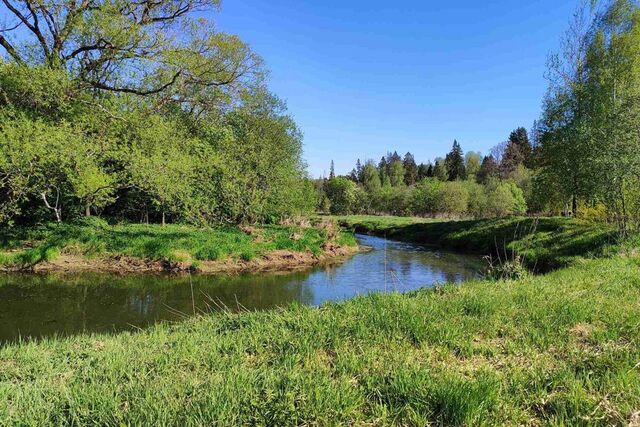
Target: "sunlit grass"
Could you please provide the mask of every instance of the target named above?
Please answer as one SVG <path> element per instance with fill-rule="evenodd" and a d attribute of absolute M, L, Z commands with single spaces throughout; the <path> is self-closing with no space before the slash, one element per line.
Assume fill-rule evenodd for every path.
<path fill-rule="evenodd" d="M 268 225 L 253 227 L 254 233 L 248 233 L 237 227 L 200 228 L 183 225 L 169 225 L 165 226 L 133 224 L 110 225 L 103 221 L 94 219 L 74 224 L 50 224 L 28 229 L 9 229 L 0 234 L 0 264 L 5 265 L 31 266 L 43 261 L 50 260 L 62 252 L 80 255 L 90 258 L 105 255 L 111 256 L 120 255 L 150 260 L 163 260 L 189 262 L 223 260 L 229 258 L 248 261 L 274 250 L 283 250 L 319 254 L 329 238 L 326 230 L 321 228 L 277 225 Z M 351 233 L 339 233 L 336 239 L 340 244 L 356 245 L 355 239 Z"/>
<path fill-rule="evenodd" d="M 515 250 L 529 265 L 544 268 L 555 268 L 568 265 L 575 260 L 587 257 L 597 257 L 604 254 L 616 252 L 620 246 L 614 227 L 610 225 L 559 217 L 530 218 L 518 217 L 495 219 L 448 221 L 428 219 L 381 216 L 341 216 L 336 218 L 343 226 L 361 232 L 370 233 L 394 239 L 423 243 L 437 244 L 455 250 L 483 254 L 496 254 L 504 258 L 511 257 Z"/>
<path fill-rule="evenodd" d="M 473 282 L 405 295 L 372 295 L 318 309 L 296 305 L 273 311 L 240 314 L 218 313 L 172 325 L 159 325 L 142 332 L 115 335 L 87 335 L 8 345 L 0 350 L 0 421 L 10 425 L 391 425 L 626 425 L 640 408 L 640 270 L 638 259 L 617 257 L 609 259 L 581 261 L 574 266 L 543 276 L 532 276 L 520 281 Z"/>

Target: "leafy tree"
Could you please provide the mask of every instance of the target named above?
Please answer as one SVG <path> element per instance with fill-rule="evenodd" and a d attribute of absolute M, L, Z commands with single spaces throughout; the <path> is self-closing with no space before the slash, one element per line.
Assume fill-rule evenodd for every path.
<path fill-rule="evenodd" d="M 465 164 L 466 176 L 470 179 L 475 179 L 476 176 L 480 169 L 482 161 L 482 155 L 478 152 L 469 151 L 465 155 Z"/>
<path fill-rule="evenodd" d="M 437 179 L 441 181 L 445 181 L 449 180 L 449 172 L 446 163 L 445 159 L 439 158 L 435 158 L 435 165 L 433 169 L 433 176 L 437 178 Z"/>
<path fill-rule="evenodd" d="M 356 191 L 357 187 L 355 183 L 343 177 L 337 177 L 328 180 L 326 192 L 331 204 L 330 210 L 332 214 L 347 214 L 351 213 L 357 197 Z"/>
<path fill-rule="evenodd" d="M 237 37 L 214 31 L 216 26 L 206 21 L 202 13 L 218 7 L 219 0 L 144 0 L 133 2 L 125 0 L 102 1 L 94 0 L 61 2 L 55 1 L 3 0 L 0 9 L 8 21 L 0 37 L 0 46 L 10 60 L 18 64 L 41 65 L 54 69 L 67 71 L 79 89 L 155 97 L 163 105 L 171 101 L 202 110 L 209 101 L 238 96 L 239 83 L 259 79 L 261 75 L 259 58 Z M 171 36 L 177 33 L 180 37 Z"/>
<path fill-rule="evenodd" d="M 373 161 L 370 160 L 366 162 L 362 172 L 363 177 L 362 182 L 364 187 L 369 194 L 375 195 L 380 189 L 382 184 L 381 183 L 380 176 L 376 167 Z"/>
<path fill-rule="evenodd" d="M 439 214 L 450 217 L 459 217 L 463 216 L 467 213 L 469 198 L 469 194 L 467 188 L 463 182 L 459 181 L 445 182 L 440 188 L 436 202 L 436 210 Z"/>
<path fill-rule="evenodd" d="M 389 182 L 392 187 L 397 187 L 403 185 L 404 182 L 405 172 L 402 162 L 399 160 L 394 160 L 389 167 Z"/>

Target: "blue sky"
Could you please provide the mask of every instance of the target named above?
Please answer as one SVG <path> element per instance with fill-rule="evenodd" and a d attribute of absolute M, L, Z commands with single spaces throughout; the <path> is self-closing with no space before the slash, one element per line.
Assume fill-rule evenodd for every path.
<path fill-rule="evenodd" d="M 312 177 L 328 173 L 330 161 L 334 159 L 337 173 L 348 173 L 357 159 L 378 158 L 389 150 L 397 150 L 401 155 L 410 150 L 418 161 L 427 161 L 446 154 L 455 138 L 461 143 L 463 149 L 486 152 L 495 144 L 506 139 L 513 128 L 521 126 L 529 127 L 538 116 L 546 85 L 544 74 L 547 55 L 558 46 L 560 36 L 577 4 L 578 0 L 499 0 L 480 2 L 473 0 L 428 1 L 406 0 L 391 1 L 331 0 L 223 0 L 222 11 L 213 18 L 220 30 L 238 35 L 263 57 L 270 72 L 270 88 L 287 102 L 290 112 L 304 133 L 304 154 Z"/>

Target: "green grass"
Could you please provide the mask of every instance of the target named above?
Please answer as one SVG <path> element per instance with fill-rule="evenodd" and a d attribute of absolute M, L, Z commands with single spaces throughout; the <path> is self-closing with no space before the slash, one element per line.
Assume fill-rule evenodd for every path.
<path fill-rule="evenodd" d="M 114 335 L 86 335 L 7 345 L 0 349 L 0 425 L 400 425 L 623 425 L 630 422 L 640 408 L 640 266 L 638 259 L 618 257 L 579 261 L 572 267 L 518 281 L 473 282 L 410 294 L 373 295 L 316 309 L 296 305 L 273 311 L 237 314 L 220 313 L 171 325 L 158 325 L 142 332 Z"/>
<path fill-rule="evenodd" d="M 60 253 L 70 253 L 89 257 L 121 255 L 149 260 L 187 261 L 191 262 L 221 260 L 228 258 L 250 260 L 274 250 L 285 250 L 318 254 L 322 251 L 322 245 L 332 237 L 324 228 L 303 228 L 295 226 L 268 225 L 254 227 L 250 235 L 237 227 L 199 228 L 182 225 L 169 225 L 165 226 L 133 224 L 110 225 L 103 221 L 94 219 L 73 224 L 48 224 L 34 228 L 21 228 L 7 229 L 0 232 L 0 265 L 29 266 L 53 259 Z M 339 244 L 355 245 L 356 241 L 351 233 L 339 233 L 335 238 Z"/>
<path fill-rule="evenodd" d="M 596 257 L 615 252 L 619 247 L 615 228 L 607 225 L 573 219 L 556 217 L 538 219 L 519 217 L 496 219 L 454 221 L 434 220 L 419 218 L 368 216 L 344 216 L 336 218 L 341 225 L 359 232 L 364 232 L 399 240 L 440 245 L 446 248 L 458 251 L 483 254 L 499 253 L 501 257 L 511 257 L 514 251 L 521 255 L 527 264 L 545 270 L 569 265 L 575 260 L 587 257 Z"/>

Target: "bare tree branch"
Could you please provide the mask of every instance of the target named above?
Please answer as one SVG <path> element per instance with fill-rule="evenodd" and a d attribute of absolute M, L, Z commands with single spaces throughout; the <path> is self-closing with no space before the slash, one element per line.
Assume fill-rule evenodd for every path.
<path fill-rule="evenodd" d="M 15 61 L 21 64 L 25 63 L 24 62 L 23 60 L 15 49 L 7 39 L 1 35 L 0 36 L 0 44 Z"/>

